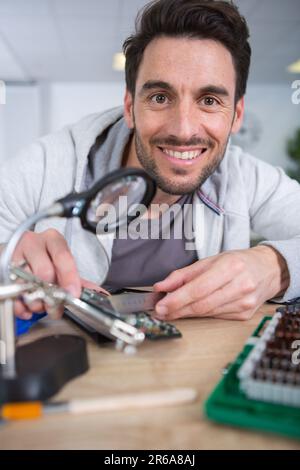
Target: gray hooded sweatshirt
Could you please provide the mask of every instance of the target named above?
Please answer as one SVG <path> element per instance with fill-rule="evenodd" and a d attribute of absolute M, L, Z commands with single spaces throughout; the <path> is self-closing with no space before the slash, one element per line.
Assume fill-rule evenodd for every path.
<path fill-rule="evenodd" d="M 263 243 L 274 247 L 286 260 L 290 274 L 290 284 L 282 300 L 285 301 L 300 296 L 300 184 L 286 176 L 282 169 L 270 165 L 246 153 L 240 148 L 229 144 L 224 157 L 218 168 L 195 193 L 193 200 L 193 225 L 195 232 L 195 245 L 199 259 L 215 255 L 223 251 L 245 249 L 250 247 L 250 234 L 252 230 L 264 239 Z M 107 129 L 122 119 L 124 109 L 118 107 L 105 112 L 90 115 L 58 132 L 42 137 L 14 158 L 6 161 L 0 168 L 0 242 L 5 243 L 16 228 L 23 220 L 35 212 L 48 206 L 71 191 L 79 191 L 85 186 L 88 156 L 98 136 L 105 133 Z M 66 219 L 54 218 L 39 222 L 34 229 L 37 233 L 52 227 L 64 235 L 76 260 L 80 275 L 99 284 L 103 282 L 107 275 L 110 264 L 114 234 L 98 236 L 83 230 L 78 219 Z M 97 169 L 97 176 L 101 176 L 121 166 L 122 150 L 119 143 L 127 137 L 117 135 L 115 139 L 101 155 Z"/>

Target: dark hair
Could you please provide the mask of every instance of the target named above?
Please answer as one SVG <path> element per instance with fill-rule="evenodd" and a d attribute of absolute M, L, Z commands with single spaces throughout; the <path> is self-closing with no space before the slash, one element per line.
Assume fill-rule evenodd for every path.
<path fill-rule="evenodd" d="M 220 0 L 154 0 L 145 6 L 138 14 L 135 24 L 135 33 L 126 39 L 123 45 L 123 49 L 126 59 L 125 71 L 127 88 L 134 97 L 137 75 L 145 48 L 155 38 L 161 36 L 178 37 L 178 36 L 203 39 L 212 39 L 220 42 L 228 49 L 232 56 L 236 73 L 236 88 L 235 99 L 238 100 L 245 94 L 249 70 L 251 54 L 251 48 L 248 41 L 249 32 L 245 18 L 241 16 L 236 6 L 231 2 Z"/>

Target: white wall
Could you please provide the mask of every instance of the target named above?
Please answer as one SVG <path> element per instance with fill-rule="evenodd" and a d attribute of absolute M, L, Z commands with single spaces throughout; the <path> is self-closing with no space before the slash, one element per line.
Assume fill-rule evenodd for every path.
<path fill-rule="evenodd" d="M 19 148 L 26 145 L 32 141 L 39 135 L 57 130 L 67 124 L 75 122 L 87 114 L 99 111 L 122 104 L 124 93 L 124 83 L 53 83 L 30 87 L 8 87 L 7 94 L 7 104 L 0 106 L 0 160 L 13 156 Z M 292 93 L 291 85 L 251 85 L 248 89 L 246 101 L 246 108 L 259 123 L 258 141 L 254 143 L 244 138 L 248 150 L 256 156 L 276 165 L 280 165 L 285 168 L 288 164 L 285 148 L 287 139 L 300 124 L 300 105 L 293 104 L 291 99 Z"/>
<path fill-rule="evenodd" d="M 295 129 L 300 128 L 300 104 L 293 104 L 292 99 L 292 94 L 296 91 L 291 88 L 292 81 L 290 85 L 253 85 L 249 86 L 246 98 L 246 110 L 251 113 L 251 117 L 257 118 L 260 131 L 260 136 L 258 142 L 250 146 L 249 151 L 254 155 L 272 164 L 281 166 L 285 168 L 290 164 L 286 152 L 286 142 L 288 138 L 292 136 Z"/>
<path fill-rule="evenodd" d="M 0 162 L 15 155 L 21 148 L 29 144 L 41 134 L 41 117 L 40 108 L 39 87 L 34 86 L 7 86 L 6 91 L 6 105 L 0 105 Z"/>
<path fill-rule="evenodd" d="M 57 130 L 70 123 L 75 122 L 88 114 L 106 109 L 110 107 L 121 105 L 123 101 L 124 89 L 123 83 L 56 83 L 50 84 L 42 83 L 38 85 L 26 86 L 7 86 L 6 105 L 0 105 L 0 162 L 15 155 L 21 148 L 27 146 L 39 136 Z"/>
<path fill-rule="evenodd" d="M 1 162 L 5 158 L 6 150 L 6 136 L 5 125 L 4 106 L 6 105 L 0 104 L 0 164 Z"/>
<path fill-rule="evenodd" d="M 58 83 L 54 83 L 48 86 L 44 93 L 44 97 L 47 101 L 47 106 L 44 110 L 45 112 L 44 117 L 48 127 L 47 132 L 52 132 L 61 128 L 66 125 L 77 121 L 88 114 L 105 110 L 112 107 L 117 106 L 122 104 L 125 91 L 125 87 L 123 83 Z"/>

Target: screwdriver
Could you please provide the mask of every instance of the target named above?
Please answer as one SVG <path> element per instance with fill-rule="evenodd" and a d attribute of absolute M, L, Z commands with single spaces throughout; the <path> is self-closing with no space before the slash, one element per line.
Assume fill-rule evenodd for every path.
<path fill-rule="evenodd" d="M 197 396 L 196 390 L 189 388 L 177 388 L 166 390 L 135 394 L 114 395 L 100 398 L 75 400 L 59 402 L 47 402 L 43 403 L 38 401 L 35 402 L 11 403 L 4 404 L 0 409 L 0 423 L 2 419 L 6 421 L 25 420 L 37 419 L 45 415 L 60 413 L 79 414 L 84 414 L 96 412 L 117 411 L 132 409 L 152 407 L 169 406 L 187 403 L 195 400 Z"/>

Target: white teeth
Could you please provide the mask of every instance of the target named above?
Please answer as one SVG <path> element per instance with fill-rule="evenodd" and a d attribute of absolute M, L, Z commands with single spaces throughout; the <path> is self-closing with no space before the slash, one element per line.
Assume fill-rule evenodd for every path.
<path fill-rule="evenodd" d="M 167 149 L 162 149 L 163 152 L 169 156 L 180 159 L 187 160 L 193 159 L 198 157 L 201 155 L 202 151 L 203 150 L 188 151 L 182 152 L 174 151 Z"/>

